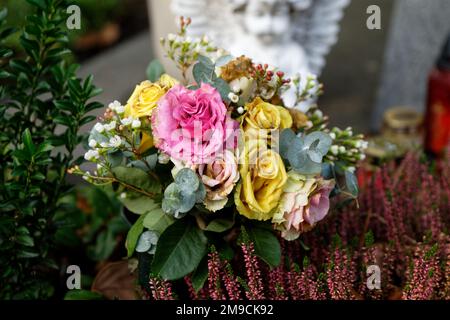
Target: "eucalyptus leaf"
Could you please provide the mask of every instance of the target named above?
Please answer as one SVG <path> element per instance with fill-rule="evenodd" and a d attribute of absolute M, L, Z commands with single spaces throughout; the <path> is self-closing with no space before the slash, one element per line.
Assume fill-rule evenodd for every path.
<path fill-rule="evenodd" d="M 141 234 L 137 243 L 136 248 L 135 247 L 136 252 L 146 252 L 150 250 L 152 246 L 156 246 L 159 236 L 155 231 L 147 230 Z"/>
<path fill-rule="evenodd" d="M 231 55 L 225 55 L 220 57 L 216 60 L 215 64 L 217 67 L 221 67 L 227 64 L 232 60 L 235 58 Z"/>
<path fill-rule="evenodd" d="M 198 177 L 194 171 L 188 168 L 184 168 L 179 171 L 178 172 L 174 180 L 177 185 L 180 192 L 185 193 L 194 193 L 199 188 L 200 182 Z"/>
<path fill-rule="evenodd" d="M 358 196 L 359 191 L 357 179 L 354 173 L 348 170 L 345 171 L 345 176 L 346 186 L 349 192 L 354 196 Z"/>
<path fill-rule="evenodd" d="M 147 78 L 152 82 L 156 82 L 161 76 L 161 75 L 165 73 L 164 67 L 163 66 L 158 59 L 155 59 L 151 61 L 146 70 Z"/>
<path fill-rule="evenodd" d="M 282 158 L 287 159 L 288 157 L 288 152 L 293 142 L 297 137 L 293 130 L 291 129 L 284 129 L 281 133 L 279 137 L 279 148 L 280 154 Z"/>
<path fill-rule="evenodd" d="M 327 134 L 323 132 L 317 131 L 310 133 L 304 138 L 304 142 L 305 146 L 311 150 L 318 152 L 324 156 L 329 152 L 327 151 L 331 148 L 332 141 L 331 137 Z"/>

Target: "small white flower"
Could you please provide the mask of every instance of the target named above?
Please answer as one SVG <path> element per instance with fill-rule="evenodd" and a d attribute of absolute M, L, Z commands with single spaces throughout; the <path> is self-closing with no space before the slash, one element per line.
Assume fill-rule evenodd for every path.
<path fill-rule="evenodd" d="M 97 141 L 94 139 L 90 139 L 88 145 L 90 146 L 88 147 L 95 148 L 97 145 Z"/>
<path fill-rule="evenodd" d="M 241 105 L 240 107 L 238 107 L 237 111 L 239 114 L 243 114 L 244 113 L 244 109 Z"/>
<path fill-rule="evenodd" d="M 107 131 L 111 131 L 111 130 L 115 129 L 116 125 L 116 121 L 112 121 L 109 123 L 104 125 L 104 129 Z"/>
<path fill-rule="evenodd" d="M 98 163 L 97 166 L 97 170 L 99 170 L 103 169 L 103 165 L 100 163 Z"/>
<path fill-rule="evenodd" d="M 116 148 L 120 147 L 122 143 L 122 141 L 120 137 L 121 136 L 116 135 L 112 137 L 111 137 L 109 141 L 109 146 Z"/>
<path fill-rule="evenodd" d="M 102 148 L 107 148 L 108 147 L 108 143 L 104 142 L 101 142 L 100 145 Z"/>
<path fill-rule="evenodd" d="M 362 144 L 361 149 L 367 149 L 368 147 L 368 143 L 369 145 L 368 141 L 362 141 Z"/>
<path fill-rule="evenodd" d="M 186 37 L 185 42 L 189 44 L 193 41 L 192 40 L 191 37 L 187 36 L 189 37 Z"/>
<path fill-rule="evenodd" d="M 336 139 L 336 134 L 333 132 L 332 131 L 329 135 L 333 140 Z"/>
<path fill-rule="evenodd" d="M 94 128 L 97 132 L 102 133 L 105 129 L 103 125 L 104 124 L 98 123 L 96 123 L 94 127 Z"/>
<path fill-rule="evenodd" d="M 167 164 L 170 160 L 170 156 L 165 153 L 160 153 L 158 156 L 158 162 L 161 164 Z"/>
<path fill-rule="evenodd" d="M 344 146 L 340 146 L 339 149 L 339 153 L 345 153 L 346 152 L 346 148 Z"/>
<path fill-rule="evenodd" d="M 347 168 L 348 171 L 352 173 L 354 173 L 356 169 L 354 168 L 356 167 L 351 166 Z"/>
<path fill-rule="evenodd" d="M 119 105 L 121 106 L 116 107 L 115 112 L 118 114 L 123 114 L 125 111 L 125 106 Z"/>
<path fill-rule="evenodd" d="M 128 195 L 124 192 L 123 191 L 120 195 L 121 200 L 122 199 L 125 199 L 127 196 Z"/>
<path fill-rule="evenodd" d="M 132 117 L 129 117 L 122 119 L 121 122 L 122 125 L 127 126 L 131 124 L 132 124 L 133 120 L 133 118 Z"/>
<path fill-rule="evenodd" d="M 84 158 L 88 161 L 90 161 L 94 159 L 98 159 L 99 157 L 99 152 L 96 150 L 89 150 L 85 153 Z"/>
<path fill-rule="evenodd" d="M 362 152 L 359 156 L 360 161 L 361 160 L 364 160 L 366 157 L 367 156 L 363 153 Z"/>
<path fill-rule="evenodd" d="M 131 128 L 139 128 L 141 125 L 141 121 L 138 119 L 134 119 L 132 122 L 131 126 L 133 127 Z"/>
<path fill-rule="evenodd" d="M 209 41 L 209 40 L 208 36 L 204 35 L 202 39 L 203 42 L 208 43 Z"/>
<path fill-rule="evenodd" d="M 174 41 L 176 39 L 176 35 L 172 33 L 169 33 L 167 37 L 169 41 Z"/>
<path fill-rule="evenodd" d="M 319 118 L 322 118 L 323 116 L 323 114 L 321 110 L 316 110 L 314 113 L 315 116 Z"/>
<path fill-rule="evenodd" d="M 83 174 L 82 178 L 87 181 L 90 179 L 90 175 L 89 171 L 87 171 Z"/>
<path fill-rule="evenodd" d="M 233 92 L 238 93 L 241 89 L 240 85 L 240 81 L 237 79 L 235 79 L 230 82 L 230 87 Z"/>
<path fill-rule="evenodd" d="M 121 104 L 119 101 L 115 100 L 116 101 L 111 102 L 108 106 L 111 110 L 116 111 L 119 106 L 120 108 Z"/>
<path fill-rule="evenodd" d="M 339 149 L 338 151 L 339 147 L 336 145 L 332 145 L 330 149 L 333 155 L 338 155 Z"/>
<path fill-rule="evenodd" d="M 238 96 L 232 92 L 231 91 L 228 95 L 228 97 L 233 103 L 237 103 L 239 100 L 239 96 Z"/>

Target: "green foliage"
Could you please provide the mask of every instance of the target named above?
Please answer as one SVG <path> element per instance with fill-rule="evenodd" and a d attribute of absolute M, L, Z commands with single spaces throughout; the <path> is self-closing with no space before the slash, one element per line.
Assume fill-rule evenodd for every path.
<path fill-rule="evenodd" d="M 281 261 L 281 248 L 278 240 L 271 230 L 266 228 L 255 226 L 253 226 L 245 229 L 248 235 L 250 241 L 254 243 L 256 255 L 259 257 L 271 267 L 273 268 L 278 266 Z"/>
<path fill-rule="evenodd" d="M 71 290 L 67 292 L 64 298 L 64 300 L 103 300 L 104 298 L 101 294 L 94 292 L 86 290 L 80 290 L 82 289 L 78 290 Z"/>
<path fill-rule="evenodd" d="M 205 255 L 191 276 L 192 285 L 195 291 L 198 292 L 204 285 L 208 277 L 208 257 L 209 256 Z"/>
<path fill-rule="evenodd" d="M 207 250 L 207 239 L 203 232 L 191 221 L 187 219 L 177 221 L 166 229 L 160 238 L 153 261 L 151 269 L 154 274 L 168 280 L 173 280 L 181 278 L 196 269 L 205 254 Z"/>
<path fill-rule="evenodd" d="M 144 229 L 143 223 L 145 216 L 146 215 L 141 215 L 131 228 L 128 233 L 126 241 L 127 254 L 129 258 L 130 257 L 132 256 L 136 247 L 139 237 L 143 231 Z"/>
<path fill-rule="evenodd" d="M 175 178 L 175 182 L 170 184 L 166 189 L 164 193 L 164 198 L 162 202 L 162 207 L 163 211 L 174 216 L 176 218 L 181 218 L 198 203 L 202 202 L 206 195 L 206 190 L 203 184 L 199 180 L 198 176 L 190 168 L 182 168 L 177 174 Z"/>
<path fill-rule="evenodd" d="M 222 99 L 225 101 L 229 101 L 228 96 L 231 90 L 227 82 L 221 78 L 217 77 L 215 70 L 215 64 L 207 57 L 200 55 L 196 63 L 193 68 L 193 75 L 196 82 L 199 87 L 202 83 L 209 84 L 217 89 L 221 95 Z"/>
<path fill-rule="evenodd" d="M 294 170 L 301 174 L 319 174 L 322 169 L 322 163 L 323 157 L 327 154 L 332 142 L 331 138 L 328 134 L 318 131 L 312 132 L 305 136 L 298 137 L 291 129 L 284 129 L 280 136 L 280 153 L 283 158 L 287 159 Z"/>
<path fill-rule="evenodd" d="M 155 59 L 151 61 L 146 70 L 147 78 L 152 82 L 156 82 L 161 76 L 165 71 L 163 65 L 156 59 Z"/>
<path fill-rule="evenodd" d="M 48 281 L 52 273 L 57 273 L 56 263 L 53 259 L 52 251 L 55 247 L 55 235 L 59 227 L 54 218 L 58 214 L 65 211 L 67 205 L 61 200 L 73 190 L 65 179 L 67 169 L 79 163 L 81 159 L 75 159 L 73 153 L 84 137 L 77 133 L 80 127 L 93 119 L 86 113 L 102 106 L 89 100 L 100 92 L 92 83 L 92 77 L 83 80 L 76 77 L 75 72 L 78 66 L 65 64 L 64 60 L 69 52 L 65 25 L 67 2 L 63 0 L 28 0 L 34 14 L 27 17 L 25 26 L 19 35 L 20 46 L 24 53 L 19 58 L 5 43 L 6 38 L 12 35 L 12 29 L 5 28 L 6 10 L 0 11 L 0 115 L 3 119 L 0 123 L 0 206 L 1 210 L 0 229 L 0 298 L 7 299 L 32 298 L 46 298 L 51 296 L 54 290 Z"/>

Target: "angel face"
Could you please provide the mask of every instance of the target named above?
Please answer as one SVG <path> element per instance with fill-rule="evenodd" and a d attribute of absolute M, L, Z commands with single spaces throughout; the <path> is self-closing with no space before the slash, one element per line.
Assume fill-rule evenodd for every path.
<path fill-rule="evenodd" d="M 244 13 L 244 22 L 246 30 L 250 33 L 254 35 L 264 43 L 267 44 L 271 44 L 282 41 L 286 41 L 287 36 L 289 39 L 291 21 L 290 6 L 289 1 L 281 0 L 249 0 Z"/>

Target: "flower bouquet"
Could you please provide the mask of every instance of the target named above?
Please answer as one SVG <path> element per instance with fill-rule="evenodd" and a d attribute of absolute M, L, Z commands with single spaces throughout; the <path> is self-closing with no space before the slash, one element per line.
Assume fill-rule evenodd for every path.
<path fill-rule="evenodd" d="M 161 64 L 154 60 L 147 69 L 148 79 L 137 86 L 125 105 L 115 101 L 109 105 L 100 122 L 96 123 L 89 136 L 89 149 L 84 156 L 86 160 L 96 163 L 96 172 L 83 171 L 78 167 L 72 168 L 70 172 L 82 175 L 89 183 L 111 186 L 128 210 L 138 215 L 127 236 L 126 245 L 129 258 L 135 255 L 147 266 L 147 274 L 166 280 L 179 279 L 194 272 L 198 274 L 210 248 L 226 259 L 232 260 L 236 243 L 249 240 L 254 246 L 256 255 L 271 267 L 277 266 L 281 259 L 279 239 L 294 240 L 312 228 L 327 216 L 332 195 L 355 200 L 358 190 L 354 173 L 357 162 L 364 157 L 363 150 L 366 145 L 361 135 L 353 135 L 351 128 L 344 130 L 327 128 L 327 120 L 314 102 L 323 89 L 314 76 L 306 75 L 288 77 L 281 71 L 266 64 L 258 64 L 246 57 L 234 57 L 215 47 L 206 38 L 192 39 L 186 36 L 186 29 L 190 21 L 181 18 L 181 31 L 160 40 L 168 56 L 181 71 L 182 79 L 178 80 L 166 74 Z"/>

